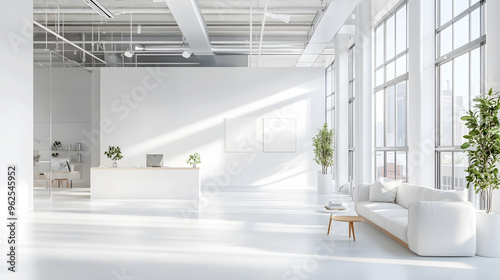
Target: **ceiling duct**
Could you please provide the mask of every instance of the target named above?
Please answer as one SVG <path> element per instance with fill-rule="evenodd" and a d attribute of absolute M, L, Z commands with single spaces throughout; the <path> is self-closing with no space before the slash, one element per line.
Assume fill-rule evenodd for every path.
<path fill-rule="evenodd" d="M 167 5 L 182 33 L 192 53 L 202 62 L 203 66 L 215 66 L 215 61 L 211 44 L 210 42 L 206 25 L 199 6 L 196 0 L 185 0 L 181 1 L 177 0 L 165 0 Z"/>
<path fill-rule="evenodd" d="M 96 0 L 83 0 L 83 1 L 98 13 L 102 16 L 107 18 L 110 19 L 114 18 L 114 17 L 110 11 L 108 10 L 103 6 Z"/>
<path fill-rule="evenodd" d="M 315 27 L 314 32 L 311 37 L 301 56 L 296 64 L 296 67 L 312 67 L 318 58 L 328 46 L 332 40 L 349 18 L 361 0 L 338 0 L 336 1 L 331 1 L 323 15 Z"/>

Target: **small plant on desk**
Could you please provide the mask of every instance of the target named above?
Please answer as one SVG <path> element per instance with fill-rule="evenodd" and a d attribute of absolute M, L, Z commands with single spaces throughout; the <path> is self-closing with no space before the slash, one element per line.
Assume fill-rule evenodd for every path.
<path fill-rule="evenodd" d="M 113 167 L 117 167 L 117 165 L 116 161 L 120 160 L 124 157 L 123 156 L 121 152 L 121 148 L 119 146 L 115 147 L 113 146 L 109 146 L 108 149 L 109 150 L 104 152 L 104 153 L 109 159 L 113 160 Z"/>
<path fill-rule="evenodd" d="M 196 164 L 202 163 L 201 162 L 201 158 L 199 154 L 197 153 L 193 153 L 195 154 L 190 155 L 186 163 L 193 166 L 193 168 L 196 168 Z"/>

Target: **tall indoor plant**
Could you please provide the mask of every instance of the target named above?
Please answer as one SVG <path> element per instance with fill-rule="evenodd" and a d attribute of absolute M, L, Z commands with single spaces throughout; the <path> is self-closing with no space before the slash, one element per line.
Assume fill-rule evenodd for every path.
<path fill-rule="evenodd" d="M 473 109 L 461 118 L 470 130 L 468 134 L 463 136 L 467 141 L 460 147 L 468 154 L 469 160 L 469 165 L 466 171 L 468 172 L 467 181 L 467 189 L 473 184 L 475 192 L 480 194 L 485 206 L 485 211 L 478 211 L 476 217 L 477 247 L 476 251 L 478 255 L 493 257 L 500 257 L 500 242 L 497 241 L 500 237 L 500 213 L 492 213 L 492 207 L 493 191 L 499 188 L 498 168 L 497 165 L 500 159 L 500 124 L 498 116 L 500 109 L 500 93 L 490 89 L 489 92 L 474 99 L 475 104 Z"/>
<path fill-rule="evenodd" d="M 322 128 L 318 130 L 318 134 L 313 138 L 314 154 L 314 161 L 322 167 L 321 171 L 318 175 L 318 193 L 323 194 L 331 193 L 332 185 L 332 178 L 328 174 L 328 167 L 333 166 L 334 146 L 334 134 L 332 129 L 328 130 L 328 125 L 329 124 L 325 123 Z"/>
<path fill-rule="evenodd" d="M 469 159 L 469 166 L 466 170 L 469 176 L 466 176 L 468 189 L 473 184 L 476 193 L 480 193 L 485 202 L 486 214 L 491 212 L 493 190 L 499 188 L 498 168 L 496 166 L 500 159 L 500 123 L 498 117 L 500 109 L 500 92 L 495 92 L 491 88 L 488 93 L 472 100 L 476 103 L 473 110 L 470 110 L 467 114 L 461 118 L 470 130 L 468 134 L 463 136 L 467 141 L 460 147 L 463 149 L 472 148 L 465 151 L 468 155 Z"/>

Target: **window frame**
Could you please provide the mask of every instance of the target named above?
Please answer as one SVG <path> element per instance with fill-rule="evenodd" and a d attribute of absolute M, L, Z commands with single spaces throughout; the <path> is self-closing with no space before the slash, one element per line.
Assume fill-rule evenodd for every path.
<path fill-rule="evenodd" d="M 336 86 L 335 59 L 330 65 L 325 68 L 325 123 L 328 123 L 330 125 L 330 129 L 333 129 L 335 134 L 336 129 L 335 118 L 335 97 L 336 89 L 335 91 Z M 334 167 L 336 163 L 334 160 L 334 165 L 330 166 L 333 181 L 335 178 L 335 169 Z M 328 105 L 328 98 L 330 98 L 331 106 L 329 109 Z M 330 118 L 327 117 L 330 112 Z M 335 149 L 334 151 L 334 159 L 335 157 Z"/>
<path fill-rule="evenodd" d="M 444 189 L 453 190 L 458 189 L 459 185 L 456 175 L 456 154 L 466 151 L 460 148 L 461 144 L 455 144 L 455 131 L 456 127 L 455 116 L 456 107 L 455 102 L 456 92 L 454 87 L 455 81 L 455 59 L 459 58 L 468 53 L 468 79 L 469 84 L 468 97 L 468 101 L 469 109 L 472 108 L 471 95 L 471 55 L 473 51 L 479 50 L 479 75 L 480 79 L 479 84 L 479 94 L 485 92 L 485 46 L 486 42 L 485 25 L 485 0 L 481 0 L 471 5 L 469 0 L 469 7 L 455 16 L 453 15 L 454 5 L 454 1 L 452 1 L 452 14 L 451 19 L 440 25 L 441 8 L 441 0 L 435 0 L 435 79 L 435 164 L 436 168 L 435 181 L 435 185 L 436 189 Z M 452 90 L 451 97 L 451 114 L 452 122 L 451 145 L 441 145 L 441 123 L 442 119 L 441 100 L 442 95 L 441 88 L 441 67 L 447 63 L 451 63 Z M 455 43 L 455 23 L 467 16 L 468 16 L 468 43 L 465 44 L 455 49 L 454 45 Z M 451 153 L 451 177 L 449 177 L 450 186 L 446 188 L 443 184 L 442 156 L 445 153 Z M 451 51 L 441 54 L 441 32 L 450 27 L 452 28 L 451 37 Z M 471 31 L 472 23 L 471 14 L 479 8 L 479 34 L 478 38 L 471 40 Z"/>
<path fill-rule="evenodd" d="M 356 118 L 355 111 L 355 101 L 356 95 L 355 82 L 356 78 L 355 71 L 356 70 L 355 63 L 355 44 L 353 43 L 348 49 L 348 178 L 349 182 L 353 181 L 355 177 L 355 132 L 356 128 L 355 123 Z"/>
<path fill-rule="evenodd" d="M 374 99 L 373 105 L 375 117 L 374 116 L 375 137 L 377 137 L 377 101 L 376 103 L 377 94 L 381 92 L 383 96 L 382 108 L 383 114 L 383 137 L 382 146 L 377 146 L 377 140 L 374 141 L 374 151 L 375 155 L 374 164 L 375 170 L 374 175 L 376 180 L 380 177 L 387 177 L 388 173 L 388 154 L 393 153 L 394 157 L 393 161 L 395 166 L 397 166 L 398 160 L 398 154 L 405 153 L 405 162 L 404 181 L 408 181 L 408 126 L 408 119 L 409 73 L 408 69 L 409 51 L 409 32 L 408 1 L 404 0 L 393 7 L 374 27 L 374 51 L 375 55 L 374 72 L 375 78 L 373 95 Z M 406 83 L 406 95 L 405 142 L 405 146 L 398 146 L 397 141 L 398 129 L 397 112 L 397 86 L 402 83 Z M 393 86 L 394 102 L 394 117 L 394 146 L 388 146 L 387 135 L 387 89 Z M 401 9 L 406 9 L 406 47 L 398 53 L 397 50 L 397 31 L 396 16 Z M 387 23 L 394 15 L 394 56 L 387 60 Z M 406 71 L 397 77 L 396 65 L 396 61 L 405 55 L 406 59 Z M 383 56 L 381 65 L 377 65 L 377 44 L 378 40 L 383 40 Z M 394 77 L 387 81 L 387 72 L 388 66 L 393 62 L 394 72 Z M 383 169 L 379 177 L 379 170 L 377 157 L 379 153 L 382 153 Z M 377 85 L 377 72 L 383 69 L 383 82 Z M 377 31 L 379 28 L 383 28 L 382 34 L 383 38 L 378 38 Z M 396 172 L 393 179 L 398 179 Z"/>

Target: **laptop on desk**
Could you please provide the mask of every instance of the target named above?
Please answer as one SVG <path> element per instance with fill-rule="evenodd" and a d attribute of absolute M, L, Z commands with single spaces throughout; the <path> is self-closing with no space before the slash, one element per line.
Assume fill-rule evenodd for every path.
<path fill-rule="evenodd" d="M 147 154 L 146 165 L 148 167 L 163 167 L 163 154 Z"/>

